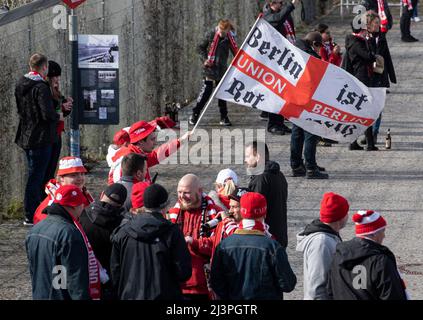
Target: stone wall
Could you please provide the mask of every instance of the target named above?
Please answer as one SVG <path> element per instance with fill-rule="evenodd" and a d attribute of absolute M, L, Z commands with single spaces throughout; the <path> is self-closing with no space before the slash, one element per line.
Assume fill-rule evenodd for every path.
<path fill-rule="evenodd" d="M 196 47 L 205 32 L 215 25 L 219 18 L 230 18 L 235 24 L 240 44 L 254 22 L 264 2 L 263 0 L 181 0 L 177 1 L 163 0 L 125 0 L 114 1 L 89 0 L 76 10 L 79 21 L 79 34 L 119 34 L 120 60 L 120 126 L 81 126 L 81 144 L 89 153 L 100 156 L 106 152 L 108 143 L 118 127 L 125 127 L 140 119 L 151 119 L 161 113 L 165 100 L 181 102 L 194 99 L 200 86 L 201 76 L 201 64 L 196 51 Z M 26 162 L 23 151 L 13 143 L 18 123 L 14 98 L 14 88 L 16 80 L 27 71 L 27 61 L 32 52 L 41 52 L 62 65 L 62 91 L 68 96 L 70 92 L 70 51 L 68 45 L 67 30 L 55 30 L 52 23 L 55 16 L 52 4 L 60 4 L 60 1 L 45 1 L 45 7 L 15 21 L 2 25 L 0 20 L 0 64 L 2 72 L 0 79 L 0 213 L 12 204 L 21 202 L 25 180 L 25 170 Z M 315 12 L 318 1 L 307 2 L 306 12 Z M 63 155 L 68 153 L 68 136 L 64 134 Z M 295 11 L 295 19 L 299 25 L 301 9 Z M 43 0 L 37 2 L 38 7 L 42 6 Z M 322 2 L 329 4 L 330 0 Z"/>

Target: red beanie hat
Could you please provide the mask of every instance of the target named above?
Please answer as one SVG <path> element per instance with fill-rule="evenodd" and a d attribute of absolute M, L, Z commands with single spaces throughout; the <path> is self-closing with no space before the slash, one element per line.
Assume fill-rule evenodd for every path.
<path fill-rule="evenodd" d="M 80 188 L 74 185 L 64 185 L 66 186 L 61 186 L 55 193 L 55 197 L 54 202 L 63 206 L 73 207 L 77 207 L 83 204 L 84 202 L 84 196 Z"/>
<path fill-rule="evenodd" d="M 257 219 L 266 216 L 267 210 L 267 203 L 266 198 L 262 195 L 258 193 L 252 192 L 248 192 L 241 196 L 240 203 L 240 207 L 241 207 L 240 211 L 242 218 L 247 219 Z"/>
<path fill-rule="evenodd" d="M 324 223 L 330 223 L 338 221 L 344 218 L 348 213 L 349 209 L 349 205 L 347 200 L 343 197 L 339 195 L 332 192 L 324 194 L 321 202 L 320 215 L 320 220 Z"/>
<path fill-rule="evenodd" d="M 134 184 L 132 190 L 131 200 L 132 204 L 132 208 L 138 209 L 144 207 L 144 193 L 147 188 L 152 184 L 149 182 L 143 181 L 145 182 L 139 182 Z"/>
<path fill-rule="evenodd" d="M 352 219 L 355 223 L 356 231 L 356 236 L 373 234 L 385 228 L 387 224 L 385 220 L 378 212 L 368 210 L 366 211 L 359 211 L 353 215 Z"/>

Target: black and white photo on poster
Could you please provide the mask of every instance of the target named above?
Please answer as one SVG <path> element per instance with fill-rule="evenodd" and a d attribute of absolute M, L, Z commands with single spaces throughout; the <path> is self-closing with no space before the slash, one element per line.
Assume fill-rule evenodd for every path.
<path fill-rule="evenodd" d="M 118 35 L 78 35 L 78 52 L 79 68 L 102 68 L 119 69 L 119 56 Z"/>
<path fill-rule="evenodd" d="M 99 70 L 98 73 L 98 80 L 99 82 L 110 83 L 116 80 L 117 72 L 113 70 Z"/>
<path fill-rule="evenodd" d="M 115 98 L 115 94 L 114 90 L 101 90 L 101 99 L 112 100 Z"/>
<path fill-rule="evenodd" d="M 95 111 L 95 105 L 97 102 L 97 91 L 95 90 L 91 90 L 83 89 L 83 95 L 84 107 L 84 111 Z"/>

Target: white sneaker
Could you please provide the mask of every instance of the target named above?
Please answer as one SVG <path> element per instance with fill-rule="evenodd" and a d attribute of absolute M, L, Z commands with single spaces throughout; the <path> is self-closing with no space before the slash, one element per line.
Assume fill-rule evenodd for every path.
<path fill-rule="evenodd" d="M 419 22 L 422 20 L 418 17 L 415 17 L 414 20 L 414 22 Z"/>

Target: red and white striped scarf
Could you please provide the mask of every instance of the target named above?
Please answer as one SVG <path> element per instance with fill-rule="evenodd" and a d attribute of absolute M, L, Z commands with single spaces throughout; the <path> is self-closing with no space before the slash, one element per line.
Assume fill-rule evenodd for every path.
<path fill-rule="evenodd" d="M 403 5 L 408 7 L 408 10 L 413 10 L 413 8 L 412 1 L 410 0 L 402 0 L 403 4 Z"/>
<path fill-rule="evenodd" d="M 204 193 L 202 195 L 202 200 L 207 202 L 206 213 L 206 220 L 204 223 L 209 221 L 215 218 L 217 214 L 217 212 L 215 208 L 215 204 L 213 200 L 208 196 Z M 168 217 L 169 220 L 173 223 L 177 223 L 181 213 L 181 207 L 179 202 L 177 202 L 175 206 L 169 210 Z"/>
<path fill-rule="evenodd" d="M 272 235 L 269 231 L 269 226 L 265 223 L 263 223 L 257 220 L 251 219 L 242 219 L 239 225 L 238 226 L 239 229 L 246 230 L 253 230 L 263 232 L 266 236 L 270 238 L 274 238 Z"/>
<path fill-rule="evenodd" d="M 208 60 L 210 64 L 210 65 L 214 65 L 216 57 L 215 55 L 221 35 L 220 31 L 218 27 L 216 27 L 216 29 L 214 37 L 209 50 L 208 56 Z M 232 52 L 234 56 L 238 53 L 238 48 L 236 42 L 234 38 L 234 34 L 232 31 L 228 31 L 230 32 L 227 32 L 227 36 L 230 43 L 230 47 Z"/>
<path fill-rule="evenodd" d="M 296 38 L 294 27 L 289 20 L 286 20 L 283 24 L 284 31 L 283 34 L 284 36 L 290 43 L 295 44 Z"/>
<path fill-rule="evenodd" d="M 383 33 L 387 33 L 388 31 L 388 19 L 385 12 L 384 1 L 385 0 L 377 0 L 378 4 L 378 9 L 379 15 L 381 22 L 381 32 Z"/>
<path fill-rule="evenodd" d="M 92 300 L 100 300 L 101 296 L 101 288 L 100 271 L 102 268 L 99 262 L 95 256 L 94 252 L 88 239 L 80 223 L 76 219 L 73 215 L 69 214 L 73 221 L 75 226 L 78 230 L 83 238 L 88 252 L 88 259 L 89 281 L 89 292 Z"/>

